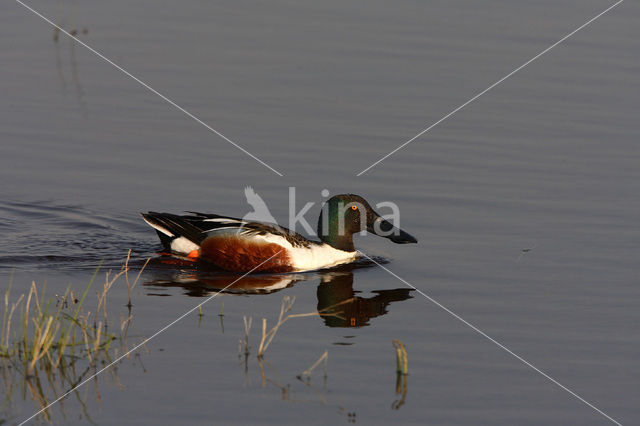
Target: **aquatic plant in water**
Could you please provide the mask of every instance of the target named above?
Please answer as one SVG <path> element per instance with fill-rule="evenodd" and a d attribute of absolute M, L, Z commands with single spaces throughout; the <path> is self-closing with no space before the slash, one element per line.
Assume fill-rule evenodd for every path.
<path fill-rule="evenodd" d="M 80 365 L 82 378 L 97 366 L 110 362 L 113 355 L 126 351 L 128 330 L 132 316 L 130 310 L 130 293 L 139 279 L 146 262 L 132 284 L 128 281 L 130 250 L 125 263 L 115 274 L 110 270 L 105 273 L 105 280 L 102 286 L 96 293 L 96 306 L 93 312 L 86 308 L 88 295 L 100 270 L 99 265 L 80 296 L 68 287 L 64 294 L 49 298 L 45 296 L 46 286 L 39 286 L 33 281 L 27 294 L 22 294 L 11 300 L 13 278 L 4 294 L 2 320 L 0 332 L 0 369 L 4 377 L 11 370 L 12 381 L 6 380 L 4 384 L 13 383 L 18 375 L 22 377 L 32 396 L 44 409 L 49 403 L 40 385 L 39 373 L 43 372 L 49 382 L 57 382 L 56 377 L 73 389 L 77 383 L 73 378 L 77 378 L 76 369 Z M 115 332 L 108 327 L 107 293 L 121 277 L 125 279 L 129 293 L 129 315 L 120 317 L 118 328 Z M 120 348 L 111 348 L 114 341 L 120 341 Z M 11 399 L 11 389 L 7 389 L 6 398 Z M 49 421 L 49 413 L 43 411 L 44 418 Z M 10 401 L 5 400 L 3 404 L 10 405 Z"/>

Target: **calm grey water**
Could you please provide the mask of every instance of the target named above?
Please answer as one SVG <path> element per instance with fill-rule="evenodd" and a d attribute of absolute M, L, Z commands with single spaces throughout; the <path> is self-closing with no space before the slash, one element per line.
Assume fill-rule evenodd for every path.
<path fill-rule="evenodd" d="M 107 267 L 119 267 L 130 248 L 137 267 L 160 248 L 155 235 L 140 219 L 138 212 L 198 210 L 240 216 L 249 211 L 242 189 L 251 184 L 283 225 L 288 223 L 288 188 L 295 185 L 299 208 L 308 201 L 317 201 L 307 217 L 315 223 L 322 191 L 359 193 L 374 203 L 390 200 L 401 206 L 401 227 L 418 238 L 420 244 L 401 246 L 371 236 L 358 238 L 357 247 L 388 262 L 384 266 L 480 329 L 621 423 L 636 424 L 640 415 L 639 272 L 640 157 L 638 115 L 640 96 L 640 4 L 627 1 L 376 167 L 356 178 L 360 171 L 613 3 L 605 1 L 495 1 L 365 2 L 111 2 L 32 1 L 28 3 L 150 85 L 285 175 L 281 178 L 62 34 L 56 43 L 52 27 L 12 0 L 0 5 L 0 289 L 4 291 L 13 272 L 15 292 L 25 291 L 32 280 L 47 284 L 49 294 L 62 293 L 68 284 L 83 289 L 101 258 Z M 80 391 L 86 409 L 74 395 L 52 409 L 53 423 L 204 424 L 358 423 L 363 424 L 604 424 L 610 421 L 376 265 L 353 268 L 283 277 L 257 278 L 282 289 L 261 294 L 225 294 L 207 303 L 202 319 L 193 313 L 147 344 L 143 350 Z M 133 294 L 134 338 L 151 335 L 202 300 L 229 277 L 153 262 Z M 350 307 L 356 327 L 316 317 L 295 318 L 283 325 L 266 354 L 264 387 L 256 357 L 261 318 L 274 322 L 283 296 L 296 296 L 293 313 L 313 312 L 335 301 L 357 297 Z M 402 339 L 408 350 L 409 372 L 404 403 L 397 409 L 394 339 Z M 37 411 L 38 403 L 17 391 L 2 407 L 1 418 L 15 424 Z M 247 365 L 237 354 L 245 315 L 254 319 Z M 109 307 L 114 318 L 126 313 L 126 287 L 111 289 Z M 328 350 L 326 380 L 319 366 L 308 383 L 295 378 Z M 50 399 L 66 389 L 46 390 Z"/>

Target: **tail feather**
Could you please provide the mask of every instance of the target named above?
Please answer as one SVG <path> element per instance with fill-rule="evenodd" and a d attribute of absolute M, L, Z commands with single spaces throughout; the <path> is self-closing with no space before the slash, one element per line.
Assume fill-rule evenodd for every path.
<path fill-rule="evenodd" d="M 142 213 L 143 220 L 156 230 L 162 243 L 166 248 L 170 248 L 172 241 L 177 238 L 184 237 L 199 246 L 206 236 L 201 229 L 180 216 L 167 213 L 149 212 L 147 213 Z"/>
<path fill-rule="evenodd" d="M 171 242 L 177 238 L 173 236 L 169 236 L 162 232 L 156 229 L 156 232 L 163 246 L 166 250 L 171 250 Z"/>

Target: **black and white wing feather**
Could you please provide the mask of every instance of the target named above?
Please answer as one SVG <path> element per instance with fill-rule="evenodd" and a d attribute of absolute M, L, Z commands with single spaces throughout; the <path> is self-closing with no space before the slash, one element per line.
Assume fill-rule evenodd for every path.
<path fill-rule="evenodd" d="M 240 219 L 212 214 L 193 212 L 189 215 L 177 215 L 166 213 L 149 212 L 142 215 L 145 221 L 156 230 L 166 248 L 172 248 L 172 242 L 176 239 L 182 237 L 199 246 L 206 238 L 227 233 L 231 233 L 249 237 L 259 235 L 263 236 L 272 235 L 284 238 L 294 247 L 309 247 L 315 243 L 298 234 L 278 225 L 259 222 L 246 222 Z"/>

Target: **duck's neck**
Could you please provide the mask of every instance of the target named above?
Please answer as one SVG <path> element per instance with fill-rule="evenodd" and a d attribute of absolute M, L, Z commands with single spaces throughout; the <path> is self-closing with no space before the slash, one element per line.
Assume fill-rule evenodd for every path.
<path fill-rule="evenodd" d="M 345 229 L 340 236 L 338 220 L 335 215 L 329 217 L 329 220 L 323 220 L 323 215 L 321 211 L 319 219 L 317 230 L 320 240 L 336 249 L 348 252 L 356 251 L 353 242 L 353 233 Z"/>

